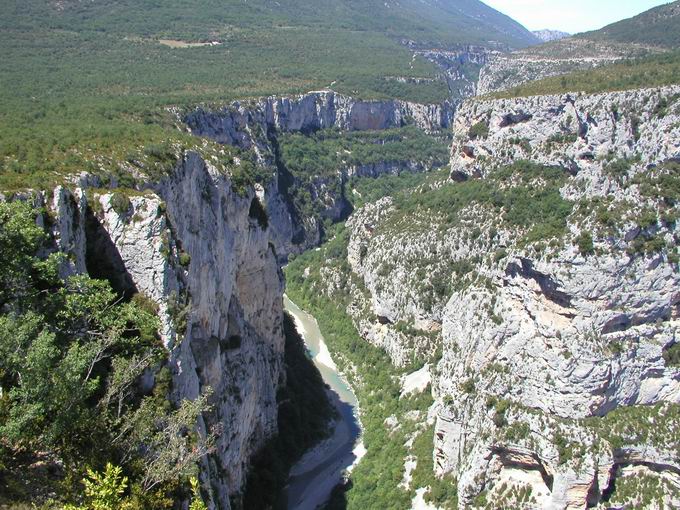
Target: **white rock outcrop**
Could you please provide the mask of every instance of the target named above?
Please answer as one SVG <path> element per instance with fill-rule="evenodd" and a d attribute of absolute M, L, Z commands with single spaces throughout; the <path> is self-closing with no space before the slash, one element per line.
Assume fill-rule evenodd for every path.
<path fill-rule="evenodd" d="M 677 100 L 680 95 L 680 86 L 665 87 L 588 95 L 581 93 L 492 100 L 470 99 L 458 109 L 453 128 L 454 134 L 451 162 L 452 171 L 471 176 L 482 176 L 487 169 L 524 159 L 546 165 L 563 167 L 572 172 L 591 173 L 596 181 L 595 171 L 614 159 L 638 157 L 642 163 L 653 164 L 680 157 L 680 116 Z M 473 135 L 473 126 L 478 126 L 482 134 Z M 604 188 L 599 191 L 604 195 L 611 190 Z"/>

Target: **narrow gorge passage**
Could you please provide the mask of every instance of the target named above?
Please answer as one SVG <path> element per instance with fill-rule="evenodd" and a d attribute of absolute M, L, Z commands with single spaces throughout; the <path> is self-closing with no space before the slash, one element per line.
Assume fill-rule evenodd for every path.
<path fill-rule="evenodd" d="M 360 441 L 361 429 L 357 416 L 358 408 L 357 398 L 337 368 L 331 357 L 315 318 L 301 309 L 284 294 L 284 308 L 294 318 L 297 329 L 302 337 L 314 363 L 328 387 L 329 396 L 338 413 L 338 418 L 334 425 L 333 435 L 310 451 L 291 469 L 287 495 L 289 510 L 313 510 L 327 501 L 334 487 L 342 481 L 346 471 L 351 469 L 360 459 L 363 446 Z"/>

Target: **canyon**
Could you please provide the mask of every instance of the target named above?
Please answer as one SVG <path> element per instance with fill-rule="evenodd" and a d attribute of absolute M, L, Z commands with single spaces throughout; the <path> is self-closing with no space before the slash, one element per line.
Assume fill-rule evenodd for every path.
<path fill-rule="evenodd" d="M 671 509 L 680 507 L 680 225 L 680 85 L 641 86 L 627 75 L 592 92 L 522 93 L 518 85 L 571 73 L 637 67 L 629 58 L 670 55 L 660 68 L 674 67 L 671 46 L 606 39 L 602 34 L 568 37 L 549 31 L 537 35 L 552 42 L 526 48 L 537 38 L 520 25 L 481 4 L 467 0 L 454 9 L 445 2 L 419 3 L 424 27 L 433 25 L 420 41 L 402 3 L 378 2 L 388 11 L 372 22 L 386 33 L 358 47 L 347 21 L 337 21 L 331 43 L 357 52 L 363 66 L 357 76 L 335 76 L 334 61 L 324 61 L 314 81 L 297 73 L 300 62 L 281 64 L 278 53 L 244 67 L 218 87 L 193 67 L 178 81 L 156 70 L 162 84 L 157 102 L 148 102 L 154 92 L 140 80 L 141 112 L 134 98 L 116 104 L 95 98 L 85 114 L 64 103 L 24 115 L 37 126 L 57 117 L 58 133 L 69 131 L 69 119 L 92 115 L 78 133 L 88 141 L 76 146 L 41 139 L 35 149 L 4 153 L 2 202 L 29 202 L 48 240 L 39 257 L 59 257 L 57 281 L 83 275 L 108 282 L 121 303 L 142 302 L 157 318 L 157 346 L 166 355 L 135 378 L 129 409 L 164 385 L 161 374 L 170 371 L 164 410 L 207 398 L 194 430 L 177 431 L 197 452 L 208 437 L 210 444 L 195 470 L 169 489 L 172 504 L 185 509 L 202 499 L 210 510 L 351 508 L 607 510 L 617 508 Z M 186 48 L 159 48 L 153 39 L 124 35 L 125 50 L 164 52 L 158 61 L 189 64 L 194 51 L 214 64 L 251 49 L 251 34 L 210 30 L 210 44 L 189 41 Z M 302 46 L 311 27 L 289 27 L 299 14 L 265 2 L 235 3 L 253 20 L 266 13 L 276 30 L 257 28 L 282 45 Z M 313 432 L 315 447 L 298 452 L 299 424 L 309 417 L 291 386 L 311 382 L 331 417 Z M 463 37 L 437 34 L 443 14 L 471 32 Z M 306 380 L 290 356 L 291 338 L 314 377 Z M 0 365 L 0 383 L 19 387 L 23 376 L 7 376 Z M 73 6 L 63 4 L 73 23 L 85 23 Z M 45 461 L 65 480 L 61 459 Z M 331 21 L 321 8 L 313 30 Z M 4 419 L 5 389 L 0 385 L 0 419 Z M 104 362 L 102 381 L 115 372 Z M 114 124 L 102 131 L 97 123 L 105 118 Z M 474 14 L 457 20 L 465 5 Z M 350 20 L 354 14 L 334 4 Z M 279 453 L 292 445 L 289 459 Z"/>
<path fill-rule="evenodd" d="M 95 177 L 82 174 L 72 192 L 63 186 L 35 198 L 56 217 L 51 224 L 55 248 L 70 256 L 63 275 L 87 272 L 119 283 L 118 291 L 139 291 L 158 304 L 163 342 L 171 355 L 175 399 L 196 398 L 209 385 L 215 410 L 203 416 L 199 428 L 224 427 L 215 451 L 201 465 L 202 478 L 216 508 L 237 507 L 252 457 L 277 430 L 277 389 L 283 384 L 282 261 L 316 247 L 322 238 L 322 228 L 314 218 L 296 218 L 282 186 L 276 134 L 289 131 L 308 133 L 327 128 L 352 131 L 389 129 L 411 123 L 428 132 L 453 129 L 450 170 L 423 186 L 421 193 L 492 178 L 498 167 L 526 160 L 558 172 L 558 196 L 570 205 L 585 204 L 566 221 L 565 240 L 541 247 L 522 241 L 528 230 L 499 222 L 487 204 L 463 206 L 454 225 L 446 225 L 439 212 L 425 210 L 403 219 L 397 213 L 403 205 L 388 197 L 355 211 L 347 220 L 349 276 L 330 266 L 322 271 L 319 291 L 331 297 L 351 278 L 349 315 L 363 339 L 385 351 L 397 370 L 416 356 L 427 360 L 433 398 L 427 421 L 434 424 L 433 465 L 438 476 L 455 474 L 460 509 L 481 506 L 479 496 L 520 505 L 516 490 L 529 486 L 533 504 L 545 509 L 607 508 L 602 498 L 629 475 L 663 479 L 662 500 L 668 509 L 678 503 L 677 406 L 680 401 L 680 371 L 666 362 L 664 354 L 677 343 L 679 277 L 670 251 L 628 253 L 635 240 L 661 239 L 671 247 L 678 235 L 675 223 L 662 220 L 641 228 L 637 215 L 662 206 L 634 177 L 656 168 L 660 172 L 680 156 L 679 87 L 616 93 L 466 101 L 454 112 L 452 105 L 427 106 L 395 101 L 359 101 L 327 91 L 232 105 L 216 110 L 199 109 L 176 113 L 193 134 L 255 152 L 260 163 L 278 177 L 238 194 L 229 177 L 196 152 L 183 153 L 169 175 L 121 198 L 118 191 L 102 191 Z M 598 200 L 610 211 L 627 210 L 607 231 L 593 237 L 593 249 L 584 254 L 571 240 L 595 225 Z M 413 171 L 412 165 L 387 163 L 354 173 L 370 176 Z M 334 220 L 341 220 L 336 196 L 323 202 Z M 436 278 L 452 281 L 449 287 L 432 296 Z M 598 419 L 615 431 L 625 422 L 635 433 L 601 430 Z M 621 176 L 610 169 L 616 161 L 627 161 Z"/>

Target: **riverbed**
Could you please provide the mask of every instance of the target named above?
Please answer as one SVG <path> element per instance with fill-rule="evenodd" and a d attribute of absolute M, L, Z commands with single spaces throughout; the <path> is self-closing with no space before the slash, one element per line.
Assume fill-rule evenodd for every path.
<path fill-rule="evenodd" d="M 346 475 L 360 459 L 365 451 L 360 441 L 361 429 L 357 418 L 358 404 L 356 397 L 334 362 L 326 345 L 315 318 L 301 309 L 286 296 L 284 296 L 284 308 L 294 319 L 298 331 L 303 338 L 307 349 L 328 388 L 329 397 L 338 411 L 338 419 L 335 423 L 332 436 L 305 454 L 291 470 L 287 492 L 288 510 L 314 510 L 327 501 L 334 487 L 342 481 Z"/>

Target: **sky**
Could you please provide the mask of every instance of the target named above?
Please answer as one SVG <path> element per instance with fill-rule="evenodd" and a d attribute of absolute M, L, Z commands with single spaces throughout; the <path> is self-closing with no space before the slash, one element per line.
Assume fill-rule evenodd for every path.
<path fill-rule="evenodd" d="M 575 33 L 598 29 L 613 22 L 628 18 L 659 5 L 670 3 L 670 0 L 482 0 L 488 5 L 510 16 L 521 23 L 530 30 L 537 30 L 546 28 Z"/>

